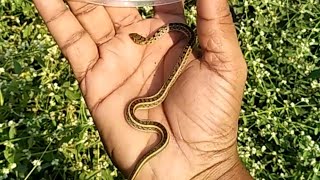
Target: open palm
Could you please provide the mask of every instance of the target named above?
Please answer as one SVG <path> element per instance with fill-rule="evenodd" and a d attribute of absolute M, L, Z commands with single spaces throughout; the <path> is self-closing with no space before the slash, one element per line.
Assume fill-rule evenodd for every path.
<path fill-rule="evenodd" d="M 140 132 L 128 125 L 124 118 L 124 111 L 127 103 L 135 97 L 152 95 L 157 92 L 168 76 L 172 73 L 172 69 L 177 61 L 182 49 L 186 44 L 186 38 L 180 33 L 170 33 L 151 45 L 144 46 L 135 44 L 127 34 L 134 32 L 146 36 L 152 35 L 160 26 L 172 22 L 184 22 L 183 7 L 181 3 L 157 7 L 153 18 L 144 20 L 135 8 L 117 8 L 105 7 L 70 1 L 68 10 L 62 0 L 33 0 L 36 6 L 58 44 L 69 61 L 80 84 L 82 92 L 93 117 L 107 151 L 117 166 L 127 175 L 131 172 L 134 166 L 141 157 L 145 153 L 159 141 L 156 134 Z M 197 25 L 199 41 L 202 48 L 201 57 L 190 55 L 189 64 L 169 93 L 168 97 L 159 107 L 149 110 L 136 112 L 139 118 L 158 121 L 165 125 L 171 137 L 169 144 L 166 149 L 149 161 L 138 175 L 137 179 L 209 179 L 228 177 L 227 172 L 241 165 L 237 153 L 237 124 L 246 74 L 246 65 L 239 47 L 227 2 L 223 0 L 199 0 L 197 6 L 198 10 Z"/>

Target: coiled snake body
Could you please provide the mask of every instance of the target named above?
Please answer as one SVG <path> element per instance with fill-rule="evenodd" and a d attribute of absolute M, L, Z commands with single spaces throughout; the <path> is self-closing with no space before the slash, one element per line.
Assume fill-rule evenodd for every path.
<path fill-rule="evenodd" d="M 183 49 L 182 53 L 179 57 L 179 59 L 173 70 L 173 72 L 166 81 L 158 92 L 154 95 L 149 97 L 137 98 L 131 101 L 128 105 L 125 112 L 125 118 L 129 125 L 138 130 L 148 132 L 154 132 L 158 133 L 161 137 L 160 142 L 155 146 L 140 159 L 129 176 L 129 180 L 133 180 L 137 175 L 145 163 L 153 157 L 162 151 L 168 144 L 170 138 L 168 133 L 165 127 L 161 123 L 153 121 L 147 120 L 142 120 L 138 119 L 135 115 L 135 111 L 139 109 L 150 109 L 155 107 L 161 104 L 165 99 L 169 91 L 180 75 L 187 64 L 187 59 L 192 51 L 192 48 L 195 43 L 196 38 L 194 33 L 190 27 L 184 24 L 180 23 L 170 23 L 159 28 L 155 34 L 151 38 L 146 38 L 136 33 L 129 34 L 130 38 L 136 43 L 142 45 L 150 44 L 161 38 L 163 35 L 172 31 L 177 31 L 183 33 L 188 39 L 188 43 Z"/>

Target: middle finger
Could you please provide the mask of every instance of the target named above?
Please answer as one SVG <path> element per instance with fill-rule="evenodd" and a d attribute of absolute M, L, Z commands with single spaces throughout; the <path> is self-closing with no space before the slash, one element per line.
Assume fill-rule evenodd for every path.
<path fill-rule="evenodd" d="M 137 9 L 138 8 L 132 7 L 106 7 L 107 12 L 108 12 L 116 30 L 117 31 L 121 30 L 123 28 L 142 20 L 142 18 L 140 14 Z"/>
<path fill-rule="evenodd" d="M 73 13 L 77 18 L 84 28 L 87 31 L 98 46 L 107 42 L 115 35 L 115 30 L 112 22 L 108 13 L 103 6 L 95 5 L 97 4 L 86 3 L 82 2 L 68 1 L 68 4 Z"/>

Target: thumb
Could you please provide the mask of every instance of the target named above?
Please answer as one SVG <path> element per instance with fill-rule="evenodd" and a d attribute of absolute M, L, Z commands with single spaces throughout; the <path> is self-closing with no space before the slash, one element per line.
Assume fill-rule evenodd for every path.
<path fill-rule="evenodd" d="M 232 17 L 227 0 L 198 0 L 197 3 L 198 14 L 197 19 L 197 26 L 199 41 L 201 47 L 203 52 L 202 60 L 211 69 L 217 72 L 221 73 L 225 72 L 229 72 L 233 70 L 241 70 L 244 72 L 243 75 L 246 76 L 246 65 L 239 45 L 235 28 Z"/>

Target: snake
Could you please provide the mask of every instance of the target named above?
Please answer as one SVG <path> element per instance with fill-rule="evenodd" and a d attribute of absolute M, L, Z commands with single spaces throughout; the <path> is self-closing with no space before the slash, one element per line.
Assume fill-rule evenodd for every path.
<path fill-rule="evenodd" d="M 166 148 L 169 142 L 170 137 L 167 130 L 164 125 L 158 122 L 149 120 L 141 120 L 135 116 L 135 112 L 140 109 L 150 109 L 155 107 L 159 105 L 164 101 L 167 96 L 169 91 L 183 71 L 187 65 L 188 61 L 187 60 L 192 51 L 194 45 L 196 40 L 195 34 L 191 28 L 187 25 L 183 23 L 170 23 L 160 27 L 154 34 L 152 37 L 145 37 L 137 33 L 129 33 L 129 36 L 133 42 L 139 45 L 146 45 L 154 43 L 166 34 L 174 31 L 179 32 L 183 34 L 188 38 L 188 42 L 184 47 L 178 61 L 174 67 L 172 73 L 164 83 L 160 89 L 157 93 L 151 96 L 147 97 L 138 97 L 131 100 L 127 107 L 125 111 L 125 118 L 128 124 L 135 129 L 146 132 L 153 132 L 159 134 L 161 138 L 158 144 L 153 147 L 139 159 L 129 176 L 129 180 L 134 180 L 144 165 L 152 158 Z"/>

